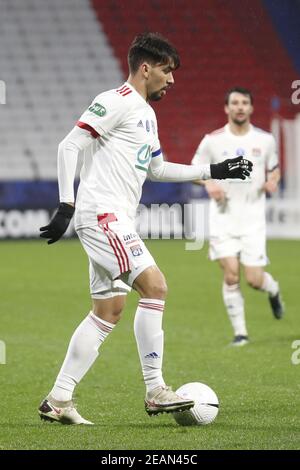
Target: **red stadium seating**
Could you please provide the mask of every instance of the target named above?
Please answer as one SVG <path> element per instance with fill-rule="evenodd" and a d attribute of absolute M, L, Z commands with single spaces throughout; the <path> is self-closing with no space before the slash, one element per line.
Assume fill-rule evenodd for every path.
<path fill-rule="evenodd" d="M 176 162 L 190 162 L 198 143 L 204 134 L 223 125 L 226 120 L 223 111 L 223 101 L 226 90 L 235 85 L 248 87 L 253 91 L 255 98 L 255 124 L 262 128 L 269 129 L 271 114 L 271 98 L 276 95 L 281 97 L 284 105 L 289 103 L 290 85 L 297 75 L 287 54 L 280 42 L 268 16 L 259 0 L 188 0 L 150 0 L 146 2 L 135 0 L 129 2 L 96 0 L 91 0 L 104 30 L 127 77 L 127 67 L 126 54 L 131 41 L 136 34 L 145 31 L 158 31 L 170 39 L 179 50 L 182 66 L 175 74 L 175 85 L 162 102 L 154 106 L 158 116 L 160 137 L 164 152 L 169 159 Z"/>

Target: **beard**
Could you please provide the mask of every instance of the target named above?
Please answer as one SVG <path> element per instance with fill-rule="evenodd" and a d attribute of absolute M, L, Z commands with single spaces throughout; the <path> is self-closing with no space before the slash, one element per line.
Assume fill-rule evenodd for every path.
<path fill-rule="evenodd" d="M 161 90 L 160 91 L 154 92 L 149 95 L 148 100 L 151 101 L 158 101 L 162 99 Z"/>
<path fill-rule="evenodd" d="M 233 124 L 235 124 L 239 126 L 241 126 L 245 124 L 248 120 L 248 118 L 237 119 L 235 118 L 231 120 L 235 123 Z"/>

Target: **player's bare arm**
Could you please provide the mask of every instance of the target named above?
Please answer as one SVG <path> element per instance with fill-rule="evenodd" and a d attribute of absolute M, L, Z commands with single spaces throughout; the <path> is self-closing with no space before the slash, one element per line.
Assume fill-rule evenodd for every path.
<path fill-rule="evenodd" d="M 217 181 L 211 180 L 196 180 L 192 183 L 199 185 L 204 186 L 210 198 L 214 199 L 218 202 L 224 202 L 226 197 L 226 196 L 225 192 L 221 186 Z"/>
<path fill-rule="evenodd" d="M 209 197 L 217 201 L 218 202 L 224 202 L 226 198 L 226 195 L 224 190 L 221 185 L 217 182 L 213 180 L 207 180 L 209 181 L 204 181 L 204 185 Z"/>
<path fill-rule="evenodd" d="M 280 170 L 281 169 L 277 168 L 272 171 L 267 173 L 267 180 L 265 183 L 263 187 L 264 191 L 270 194 L 271 194 L 277 191 L 279 182 L 280 182 L 281 176 Z"/>

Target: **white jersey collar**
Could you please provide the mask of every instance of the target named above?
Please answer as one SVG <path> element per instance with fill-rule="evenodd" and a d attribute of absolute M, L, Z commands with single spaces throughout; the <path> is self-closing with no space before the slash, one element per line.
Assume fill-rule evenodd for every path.
<path fill-rule="evenodd" d="M 237 135 L 232 133 L 229 126 L 229 123 L 228 123 L 223 127 L 225 128 L 225 132 L 231 136 L 236 137 L 244 137 L 250 134 L 253 130 L 253 125 L 250 123 L 249 129 L 247 133 L 240 136 Z"/>
<path fill-rule="evenodd" d="M 148 105 L 147 101 L 141 96 L 133 86 L 126 81 L 124 84 L 125 85 L 132 90 L 136 97 L 140 99 L 144 104 Z"/>

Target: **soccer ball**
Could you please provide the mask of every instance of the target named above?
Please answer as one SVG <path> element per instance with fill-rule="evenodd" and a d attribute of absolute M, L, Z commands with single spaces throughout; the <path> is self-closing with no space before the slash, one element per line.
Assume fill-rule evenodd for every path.
<path fill-rule="evenodd" d="M 218 414 L 219 408 L 219 403 L 218 398 L 214 391 L 208 386 L 202 383 L 194 382 L 192 383 L 185 384 L 176 390 L 176 393 L 183 398 L 188 398 L 194 400 L 195 404 L 191 409 L 181 412 L 174 412 L 173 415 L 175 420 L 178 424 L 183 426 L 196 425 L 204 425 L 212 423 Z"/>

